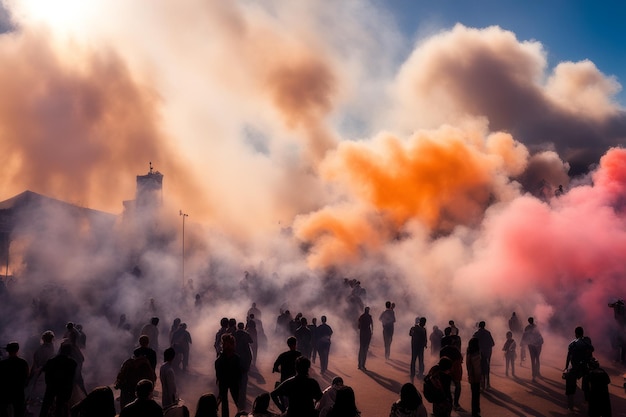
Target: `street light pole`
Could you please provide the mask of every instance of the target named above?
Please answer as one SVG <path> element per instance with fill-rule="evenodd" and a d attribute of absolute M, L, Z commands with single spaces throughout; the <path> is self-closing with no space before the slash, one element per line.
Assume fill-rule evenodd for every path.
<path fill-rule="evenodd" d="M 179 215 L 182 216 L 182 270 L 182 285 L 184 289 L 185 283 L 185 218 L 188 217 L 188 214 L 182 212 L 182 210 L 179 210 Z"/>

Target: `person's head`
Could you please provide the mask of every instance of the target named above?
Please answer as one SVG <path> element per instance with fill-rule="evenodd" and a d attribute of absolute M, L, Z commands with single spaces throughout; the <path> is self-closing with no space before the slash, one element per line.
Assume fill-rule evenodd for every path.
<path fill-rule="evenodd" d="M 237 320 L 234 318 L 230 318 L 228 322 L 228 327 L 235 328 L 237 323 Z"/>
<path fill-rule="evenodd" d="M 343 386 L 337 390 L 336 395 L 335 402 L 333 406 L 333 410 L 335 410 L 336 415 L 345 416 L 355 416 L 358 412 L 356 405 L 355 395 L 353 389 L 348 386 Z"/>
<path fill-rule="evenodd" d="M 410 410 L 416 410 L 422 402 L 421 396 L 414 385 L 411 383 L 406 383 L 401 387 L 400 396 L 400 401 L 404 407 Z"/>
<path fill-rule="evenodd" d="M 364 312 L 367 314 L 369 314 L 370 310 L 370 307 L 365 307 Z"/>
<path fill-rule="evenodd" d="M 449 326 L 454 327 L 455 325 L 455 324 L 454 320 L 449 320 Z"/>
<path fill-rule="evenodd" d="M 344 382 L 342 377 L 337 376 L 332 379 L 331 385 L 338 388 L 344 385 Z"/>
<path fill-rule="evenodd" d="M 449 357 L 444 356 L 442 357 L 441 357 L 438 363 L 440 371 L 445 373 L 449 373 L 452 367 L 452 361 Z"/>
<path fill-rule="evenodd" d="M 316 325 L 317 323 L 317 318 L 313 318 L 312 320 L 312 324 Z"/>
<path fill-rule="evenodd" d="M 486 325 L 485 321 L 481 321 L 478 323 L 478 327 L 481 329 L 484 329 Z"/>
<path fill-rule="evenodd" d="M 584 335 L 584 329 L 580 326 L 579 326 L 575 328 L 575 334 L 576 338 L 582 338 Z"/>
<path fill-rule="evenodd" d="M 324 315 L 320 317 L 322 318 L 321 319 L 322 323 L 326 323 L 327 319 L 328 318 Z"/>
<path fill-rule="evenodd" d="M 239 330 L 243 330 L 244 328 L 244 324 L 243 322 L 239 322 L 237 325 L 237 327 Z"/>
<path fill-rule="evenodd" d="M 159 318 L 157 317 L 152 317 L 151 319 L 151 323 L 152 325 L 157 326 L 159 323 Z"/>
<path fill-rule="evenodd" d="M 181 322 L 181 319 L 179 318 L 175 318 L 173 321 L 172 328 L 177 329 Z"/>
<path fill-rule="evenodd" d="M 474 337 L 472 337 L 468 342 L 467 350 L 467 354 L 473 354 L 479 352 L 480 348 L 479 342 L 478 338 Z"/>
<path fill-rule="evenodd" d="M 175 357 L 175 351 L 172 347 L 170 347 L 166 349 L 165 350 L 163 354 L 164 360 L 166 362 L 171 362 Z"/>
<path fill-rule="evenodd" d="M 199 398 L 196 409 L 195 417 L 217 417 L 217 412 L 218 408 L 217 399 L 214 394 L 210 393 L 205 393 Z"/>
<path fill-rule="evenodd" d="M 512 317 L 516 317 L 516 312 L 512 312 Z"/>
<path fill-rule="evenodd" d="M 506 336 L 507 339 L 512 339 L 513 334 L 512 333 L 511 331 L 507 331 Z"/>
<path fill-rule="evenodd" d="M 303 316 L 300 320 L 300 322 L 301 326 L 302 326 L 306 327 L 308 323 L 306 318 L 304 317 Z"/>
<path fill-rule="evenodd" d="M 452 328 L 450 327 L 446 327 L 444 330 L 444 335 L 446 336 L 450 336 L 451 334 Z"/>
<path fill-rule="evenodd" d="M 5 348 L 8 354 L 12 356 L 17 354 L 19 350 L 19 343 L 15 341 L 12 341 L 7 344 Z"/>
<path fill-rule="evenodd" d="M 391 303 L 390 301 L 386 301 L 385 306 L 387 309 L 391 308 Z"/>
<path fill-rule="evenodd" d="M 296 349 L 297 341 L 296 337 L 292 336 L 290 336 L 287 340 L 287 345 L 290 349 L 294 350 Z"/>
<path fill-rule="evenodd" d="M 439 330 L 438 326 L 434 325 L 432 328 L 433 331 L 438 331 Z"/>
<path fill-rule="evenodd" d="M 150 341 L 149 336 L 148 336 L 144 334 L 139 337 L 139 345 L 142 347 L 146 347 L 148 346 Z"/>
<path fill-rule="evenodd" d="M 147 379 L 142 379 L 137 383 L 136 390 L 136 395 L 138 399 L 143 399 L 141 400 L 149 399 L 153 391 L 154 387 L 153 382 Z"/>
<path fill-rule="evenodd" d="M 308 375 L 309 370 L 311 365 L 311 363 L 309 359 L 303 356 L 301 356 L 296 359 L 295 365 L 296 369 L 296 373 L 299 375 Z"/>
<path fill-rule="evenodd" d="M 53 340 L 55 336 L 53 332 L 51 330 L 47 330 L 42 334 L 41 338 L 44 343 L 52 343 Z"/>
<path fill-rule="evenodd" d="M 529 317 L 528 319 L 528 323 L 531 325 L 534 324 L 534 319 L 533 317 Z"/>
<path fill-rule="evenodd" d="M 252 409 L 253 413 L 267 413 L 270 403 L 270 394 L 266 392 L 265 392 L 263 393 L 262 393 L 256 397 L 253 403 L 253 407 Z"/>
<path fill-rule="evenodd" d="M 421 317 L 419 320 L 419 325 L 423 327 L 425 326 L 426 322 L 427 321 L 425 317 Z"/>
<path fill-rule="evenodd" d="M 182 323 L 181 322 L 180 327 L 182 330 L 186 330 L 187 329 L 187 325 L 186 323 Z"/>
<path fill-rule="evenodd" d="M 77 324 L 76 323 L 75 328 L 78 332 L 82 332 L 83 326 L 81 324 Z"/>
<path fill-rule="evenodd" d="M 223 328 L 228 327 L 228 325 L 229 321 L 227 317 L 223 317 L 220 321 L 220 326 Z"/>
<path fill-rule="evenodd" d="M 114 394 L 111 388 L 107 386 L 100 386 L 93 389 L 81 402 L 82 415 L 91 416 L 109 416 L 113 417 L 116 415 Z"/>
<path fill-rule="evenodd" d="M 256 304 L 257 306 L 256 302 L 253 302 L 252 304 L 252 308 L 256 308 Z"/>

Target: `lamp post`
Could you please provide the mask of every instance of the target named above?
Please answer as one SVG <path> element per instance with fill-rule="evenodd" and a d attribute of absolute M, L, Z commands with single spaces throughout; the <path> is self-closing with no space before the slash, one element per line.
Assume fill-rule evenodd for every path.
<path fill-rule="evenodd" d="M 185 218 L 188 217 L 188 214 L 182 212 L 182 210 L 179 210 L 179 215 L 182 216 L 182 285 L 184 289 L 185 283 Z"/>

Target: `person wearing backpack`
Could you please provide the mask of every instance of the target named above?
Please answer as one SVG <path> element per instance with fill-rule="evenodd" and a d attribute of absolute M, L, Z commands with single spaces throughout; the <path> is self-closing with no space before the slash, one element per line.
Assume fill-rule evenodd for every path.
<path fill-rule="evenodd" d="M 453 402 L 450 388 L 452 380 L 450 375 L 452 367 L 452 360 L 447 357 L 441 357 L 438 364 L 432 367 L 424 379 L 423 389 L 425 398 L 433 404 L 433 415 L 436 417 L 450 417 L 452 409 Z"/>
<path fill-rule="evenodd" d="M 468 377 L 468 382 L 470 383 L 471 391 L 471 407 L 472 417 L 480 417 L 480 393 L 482 378 L 481 356 L 480 351 L 480 344 L 477 338 L 474 337 L 469 340 L 465 359 Z"/>

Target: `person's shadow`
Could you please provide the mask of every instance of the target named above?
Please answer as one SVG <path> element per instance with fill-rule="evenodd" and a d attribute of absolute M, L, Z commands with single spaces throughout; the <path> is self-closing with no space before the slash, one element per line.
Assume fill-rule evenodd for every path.
<path fill-rule="evenodd" d="M 384 388 L 390 391 L 395 393 L 399 393 L 401 389 L 402 384 L 395 380 L 388 378 L 377 373 L 369 370 L 365 370 L 364 373 L 366 375 Z"/>

